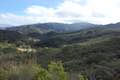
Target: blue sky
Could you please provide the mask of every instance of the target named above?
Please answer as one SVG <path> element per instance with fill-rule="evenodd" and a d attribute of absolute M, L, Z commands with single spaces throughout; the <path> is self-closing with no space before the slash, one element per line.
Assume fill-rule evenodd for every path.
<path fill-rule="evenodd" d="M 37 5 L 47 7 L 55 7 L 61 3 L 63 1 L 61 0 L 0 0 L 0 13 L 6 13 L 10 12 L 18 14 L 21 14 L 24 9 L 32 5 Z"/>
<path fill-rule="evenodd" d="M 67 23 L 84 22 L 86 22 L 98 24 L 106 24 L 120 22 L 120 0 L 0 0 L 0 24 L 20 25 L 28 24 L 41 23 L 52 22 Z"/>

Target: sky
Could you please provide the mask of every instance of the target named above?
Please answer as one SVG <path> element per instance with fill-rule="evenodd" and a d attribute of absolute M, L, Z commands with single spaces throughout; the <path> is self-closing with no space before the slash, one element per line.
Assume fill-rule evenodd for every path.
<path fill-rule="evenodd" d="M 87 22 L 97 24 L 104 24 L 115 23 L 120 22 L 120 0 L 0 0 L 0 24 L 20 25 L 30 24 L 39 23 L 55 22 L 62 23 L 70 23 Z"/>

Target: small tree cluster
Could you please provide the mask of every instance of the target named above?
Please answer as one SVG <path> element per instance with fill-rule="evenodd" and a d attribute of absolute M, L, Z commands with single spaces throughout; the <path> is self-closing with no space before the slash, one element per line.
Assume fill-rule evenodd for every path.
<path fill-rule="evenodd" d="M 35 76 L 33 80 L 68 80 L 67 75 L 67 74 L 64 69 L 62 63 L 58 62 L 59 63 L 51 62 L 48 66 L 48 70 L 46 69 L 40 68 L 39 71 Z"/>

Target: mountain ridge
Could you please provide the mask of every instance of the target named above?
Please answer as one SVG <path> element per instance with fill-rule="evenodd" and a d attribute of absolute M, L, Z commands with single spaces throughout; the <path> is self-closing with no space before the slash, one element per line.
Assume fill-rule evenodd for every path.
<path fill-rule="evenodd" d="M 82 29 L 93 27 L 96 25 L 89 23 L 75 23 L 71 24 L 59 23 L 40 23 L 38 24 L 24 25 L 20 26 L 16 26 L 9 28 L 6 29 L 9 30 L 17 31 L 22 33 L 26 33 L 26 34 L 34 32 L 42 33 L 51 32 L 49 31 L 62 32 L 71 32 L 76 31 Z"/>

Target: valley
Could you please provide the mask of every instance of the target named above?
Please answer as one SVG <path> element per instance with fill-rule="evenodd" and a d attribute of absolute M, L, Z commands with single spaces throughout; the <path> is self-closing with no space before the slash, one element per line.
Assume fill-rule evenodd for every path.
<path fill-rule="evenodd" d="M 119 80 L 120 78 L 120 23 L 104 25 L 98 25 L 87 23 L 83 23 L 79 24 L 79 23 L 72 24 L 50 23 L 45 23 L 43 24 L 38 24 L 26 25 L 10 27 L 3 30 L 2 28 L 0 31 L 0 80 Z"/>

